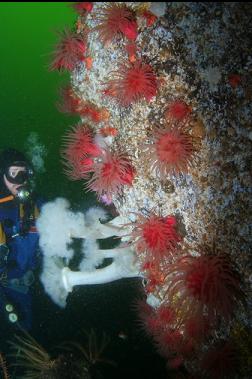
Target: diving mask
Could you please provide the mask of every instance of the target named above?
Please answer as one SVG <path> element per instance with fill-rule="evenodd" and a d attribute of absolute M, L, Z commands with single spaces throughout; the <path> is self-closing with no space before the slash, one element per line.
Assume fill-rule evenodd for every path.
<path fill-rule="evenodd" d="M 7 168 L 5 174 L 6 178 L 10 183 L 15 184 L 23 184 L 25 183 L 32 178 L 33 174 L 33 172 L 32 168 L 28 166 L 25 162 L 17 161 Z"/>

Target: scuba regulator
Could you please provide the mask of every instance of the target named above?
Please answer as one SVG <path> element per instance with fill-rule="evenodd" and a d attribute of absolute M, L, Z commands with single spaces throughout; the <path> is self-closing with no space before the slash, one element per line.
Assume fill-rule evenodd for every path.
<path fill-rule="evenodd" d="M 18 189 L 17 197 L 20 203 L 27 203 L 30 199 L 31 201 L 31 193 L 32 195 L 30 188 L 28 187 L 23 186 Z"/>

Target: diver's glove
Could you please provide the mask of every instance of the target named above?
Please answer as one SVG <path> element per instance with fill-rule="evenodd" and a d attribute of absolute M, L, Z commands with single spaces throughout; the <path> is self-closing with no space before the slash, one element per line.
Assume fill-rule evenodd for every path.
<path fill-rule="evenodd" d="M 8 258 L 9 250 L 8 246 L 4 244 L 1 244 L 0 247 L 0 271 L 6 267 Z"/>
<path fill-rule="evenodd" d="M 25 286 L 29 287 L 34 283 L 35 279 L 33 271 L 30 270 L 26 272 L 23 276 L 23 283 Z"/>

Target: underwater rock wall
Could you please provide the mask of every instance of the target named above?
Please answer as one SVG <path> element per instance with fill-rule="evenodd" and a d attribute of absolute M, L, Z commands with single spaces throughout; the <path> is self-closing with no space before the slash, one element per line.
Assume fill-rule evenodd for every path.
<path fill-rule="evenodd" d="M 71 70 L 71 86 L 65 91 L 62 109 L 80 114 L 82 123 L 89 126 L 93 136 L 93 144 L 113 155 L 121 151 L 124 160 L 121 169 L 119 190 L 112 192 L 110 187 L 101 188 L 103 180 L 94 184 L 92 177 L 104 173 L 99 165 L 103 163 L 113 165 L 106 155 L 84 152 L 86 167 L 73 175 L 78 179 L 88 179 L 88 189 L 97 189 L 99 201 L 105 196 L 108 202 L 112 200 L 133 236 L 130 240 L 136 245 L 136 256 L 146 276 L 145 287 L 148 303 L 154 304 L 153 319 L 159 320 L 162 307 L 170 310 L 169 317 L 163 319 L 163 323 L 152 330 L 152 334 L 161 354 L 167 358 L 170 367 L 176 368 L 184 364 L 191 371 L 215 376 L 212 359 L 205 357 L 206 351 L 222 341 L 221 352 L 216 354 L 222 361 L 234 356 L 238 345 L 243 354 L 239 364 L 235 361 L 231 369 L 244 376 L 249 375 L 240 362 L 247 359 L 250 349 L 239 345 L 251 324 L 251 299 L 248 295 L 251 291 L 252 274 L 251 267 L 251 154 L 252 135 L 251 116 L 252 81 L 251 28 L 251 3 L 193 3 L 175 2 L 159 3 L 161 8 L 157 10 L 151 3 L 127 3 L 79 3 L 91 4 L 90 9 L 77 7 L 79 15 L 75 30 L 85 43 L 84 56 Z M 171 223 L 176 231 L 164 232 L 166 238 L 168 233 L 171 240 L 171 254 L 159 253 L 159 258 L 154 257 L 156 246 L 142 233 L 134 234 L 134 230 L 152 215 L 157 216 L 163 222 Z M 71 170 L 76 170 L 76 162 L 69 152 L 69 137 L 64 149 L 64 156 Z M 200 329 L 188 332 L 190 322 L 202 323 Z M 223 306 L 218 303 L 222 295 L 230 297 L 230 302 L 223 298 Z M 145 326 L 152 320 L 143 315 Z M 194 313 L 190 307 L 195 307 L 201 315 Z M 172 154 L 171 163 L 165 154 Z M 145 244 L 145 249 L 140 243 L 141 237 Z M 149 242 L 152 253 L 146 248 Z M 220 377 L 225 377 L 224 372 L 219 372 Z"/>

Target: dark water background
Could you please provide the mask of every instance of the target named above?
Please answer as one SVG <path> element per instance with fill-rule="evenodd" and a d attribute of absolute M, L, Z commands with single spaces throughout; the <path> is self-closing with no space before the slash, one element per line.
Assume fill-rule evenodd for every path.
<path fill-rule="evenodd" d="M 0 3 L 0 27 L 1 31 L 0 54 L 0 95 L 1 111 L 0 116 L 1 132 L 0 148 L 11 146 L 24 152 L 29 133 L 36 133 L 41 144 L 46 147 L 45 172 L 37 175 L 37 189 L 40 194 L 50 200 L 60 196 L 68 199 L 75 209 L 83 209 L 95 204 L 94 196 L 84 193 L 81 183 L 69 181 L 63 174 L 59 154 L 62 135 L 78 119 L 59 113 L 55 105 L 60 87 L 69 81 L 69 75 L 48 71 L 47 67 L 50 60 L 50 54 L 58 38 L 56 32 L 75 25 L 76 16 L 69 3 L 63 2 L 39 3 L 18 2 Z M 165 372 L 165 362 L 156 354 L 151 342 L 138 327 L 137 314 L 133 306 L 135 299 L 142 296 L 141 285 L 138 279 L 128 279 L 100 286 L 80 287 L 76 289 L 69 295 L 67 307 L 62 309 L 55 305 L 45 293 L 38 279 L 34 289 L 34 326 L 31 334 L 52 354 L 56 354 L 56 346 L 66 340 L 73 340 L 84 343 L 83 330 L 95 329 L 98 337 L 105 331 L 112 339 L 105 356 L 117 362 L 117 367 L 102 367 L 94 377 L 105 378 L 157 378 L 172 377 Z M 7 356 L 9 349 L 8 340 L 13 340 L 15 332 L 1 317 L 0 351 L 4 353 L 9 366 L 13 360 Z M 126 339 L 119 338 L 120 331 L 125 334 Z"/>

